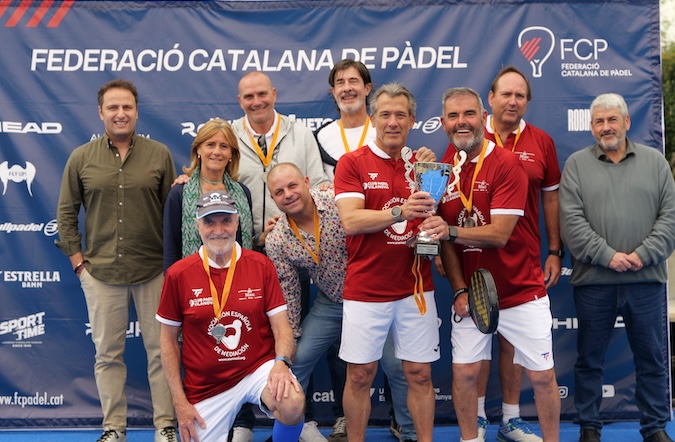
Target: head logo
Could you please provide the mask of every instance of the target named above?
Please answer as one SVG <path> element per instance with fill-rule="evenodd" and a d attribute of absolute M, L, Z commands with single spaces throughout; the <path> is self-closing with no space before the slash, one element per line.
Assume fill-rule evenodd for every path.
<path fill-rule="evenodd" d="M 18 165 L 14 165 L 10 168 L 8 168 L 8 162 L 6 161 L 0 164 L 0 180 L 3 185 L 3 195 L 5 194 L 7 187 L 8 181 L 19 183 L 25 180 L 30 196 L 34 196 L 32 194 L 31 185 L 36 175 L 36 167 L 31 163 L 27 161 L 25 169 Z"/>
<path fill-rule="evenodd" d="M 518 37 L 518 45 L 522 54 L 532 66 L 532 76 L 536 78 L 542 77 L 542 67 L 553 51 L 555 44 L 555 38 L 553 32 L 546 27 L 538 26 L 532 26 L 522 30 Z"/>

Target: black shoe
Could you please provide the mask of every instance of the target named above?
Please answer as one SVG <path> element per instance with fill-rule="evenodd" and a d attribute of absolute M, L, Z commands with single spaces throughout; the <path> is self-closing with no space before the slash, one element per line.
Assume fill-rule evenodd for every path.
<path fill-rule="evenodd" d="M 644 438 L 644 442 L 673 442 L 673 441 L 664 430 L 660 430 Z"/>
<path fill-rule="evenodd" d="M 581 430 L 579 442 L 600 442 L 600 430 L 593 428 L 583 428 Z"/>

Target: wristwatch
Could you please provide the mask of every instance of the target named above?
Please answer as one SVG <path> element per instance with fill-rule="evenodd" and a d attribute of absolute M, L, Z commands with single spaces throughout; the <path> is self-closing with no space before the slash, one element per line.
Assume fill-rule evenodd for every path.
<path fill-rule="evenodd" d="M 551 255 L 560 257 L 561 259 L 564 258 L 565 254 L 564 250 L 562 249 L 558 249 L 560 250 L 550 250 L 548 251 L 548 255 Z"/>
<path fill-rule="evenodd" d="M 456 227 L 451 225 L 448 225 L 448 229 L 449 239 L 450 242 L 454 242 L 456 239 L 458 235 L 458 232 Z"/>
<path fill-rule="evenodd" d="M 292 367 L 292 363 L 291 359 L 285 356 L 278 356 L 274 358 L 275 363 L 277 361 L 281 361 L 285 363 L 288 368 L 290 368 Z"/>
<path fill-rule="evenodd" d="M 402 210 L 401 206 L 394 206 L 391 210 L 391 216 L 392 216 L 396 223 L 401 222 L 403 221 L 402 214 Z"/>

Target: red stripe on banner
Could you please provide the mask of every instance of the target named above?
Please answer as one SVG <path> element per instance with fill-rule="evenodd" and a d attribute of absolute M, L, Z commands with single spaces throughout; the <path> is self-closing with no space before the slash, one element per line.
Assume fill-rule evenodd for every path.
<path fill-rule="evenodd" d="M 44 0 L 38 8 L 35 13 L 30 20 L 27 25 L 27 27 L 36 27 L 40 22 L 53 3 L 53 0 Z"/>
<path fill-rule="evenodd" d="M 0 17 L 2 17 L 2 16 L 6 10 L 10 5 L 11 4 L 11 0 L 0 0 Z"/>
<path fill-rule="evenodd" d="M 49 22 L 47 26 L 49 28 L 58 27 L 60 23 L 65 16 L 68 12 L 70 8 L 73 4 L 75 0 L 65 0 L 61 5 L 54 16 Z"/>
<path fill-rule="evenodd" d="M 20 4 L 17 9 L 12 15 L 8 21 L 5 26 L 8 27 L 14 27 L 21 19 L 25 13 L 32 2 L 31 0 L 23 0 Z"/>
<path fill-rule="evenodd" d="M 521 51 L 527 60 L 530 61 L 536 54 L 540 48 L 539 44 L 542 38 L 534 38 L 521 47 Z"/>

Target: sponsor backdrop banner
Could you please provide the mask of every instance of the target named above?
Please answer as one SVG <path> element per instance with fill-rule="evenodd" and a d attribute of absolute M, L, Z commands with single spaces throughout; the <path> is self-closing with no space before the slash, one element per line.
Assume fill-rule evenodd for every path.
<path fill-rule="evenodd" d="M 312 130 L 338 114 L 328 91 L 327 75 L 334 63 L 347 56 L 365 62 L 377 86 L 390 81 L 403 82 L 418 99 L 417 121 L 408 139 L 410 147 L 429 146 L 441 157 L 448 141 L 440 126 L 441 96 L 446 87 L 465 85 L 477 89 L 486 101 L 491 80 L 502 66 L 513 64 L 531 76 L 533 95 L 525 120 L 546 130 L 556 142 L 561 167 L 572 152 L 591 144 L 588 105 L 598 93 L 617 92 L 626 97 L 633 122 L 629 137 L 662 150 L 659 26 L 658 0 L 537 2 L 515 1 L 360 1 L 232 2 L 152 2 L 16 1 L 0 2 L 0 300 L 0 427 L 99 426 L 101 417 L 93 374 L 94 352 L 82 291 L 66 257 L 52 244 L 58 233 L 55 215 L 62 170 L 72 149 L 102 134 L 103 126 L 97 113 L 96 92 L 103 83 L 115 78 L 131 79 L 140 91 L 138 132 L 170 146 L 178 169 L 187 164 L 190 146 L 198 126 L 213 116 L 233 120 L 244 114 L 237 102 L 237 81 L 246 71 L 259 70 L 268 73 L 277 89 L 277 111 L 294 116 Z M 551 290 L 556 367 L 562 401 L 563 419 L 574 419 L 573 374 L 577 325 L 569 282 L 570 261 L 565 257 L 562 281 Z M 634 376 L 631 356 L 620 318 L 608 352 L 602 412 L 607 419 L 637 419 L 634 403 Z M 433 366 L 437 423 L 452 423 L 455 418 L 451 395 L 450 292 L 448 282 L 436 277 L 442 340 L 442 359 Z M 152 424 L 140 330 L 133 314 L 129 320 L 128 343 L 130 425 Z M 313 396 L 318 420 L 331 423 L 333 395 L 324 363 L 319 366 Z M 381 376 L 377 376 L 372 395 L 374 424 L 389 421 Z M 488 413 L 494 418 L 501 412 L 499 384 L 494 366 L 488 393 Z M 531 386 L 525 381 L 522 396 L 523 416 L 536 416 Z"/>

